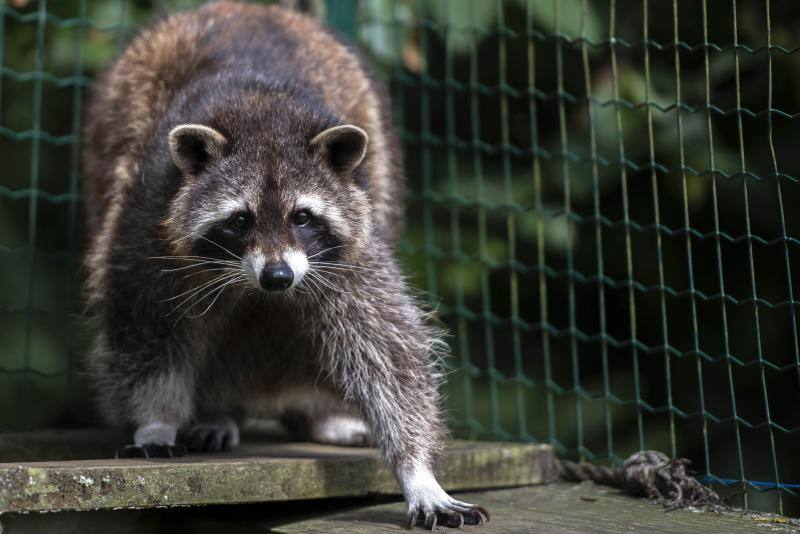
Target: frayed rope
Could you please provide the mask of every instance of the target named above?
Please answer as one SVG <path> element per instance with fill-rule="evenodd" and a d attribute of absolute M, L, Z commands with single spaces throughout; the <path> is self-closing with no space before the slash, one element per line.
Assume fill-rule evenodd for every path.
<path fill-rule="evenodd" d="M 716 509 L 727 508 L 717 493 L 702 484 L 687 471 L 687 467 L 690 463 L 689 459 L 681 458 L 672 460 L 664 454 L 656 451 L 641 451 L 630 456 L 621 467 L 612 468 L 584 463 L 577 463 L 566 460 L 560 460 L 560 474 L 562 479 L 575 482 L 590 481 L 603 485 L 619 488 L 626 493 L 636 496 L 644 496 L 665 506 L 670 510 L 689 507 L 700 507 Z"/>

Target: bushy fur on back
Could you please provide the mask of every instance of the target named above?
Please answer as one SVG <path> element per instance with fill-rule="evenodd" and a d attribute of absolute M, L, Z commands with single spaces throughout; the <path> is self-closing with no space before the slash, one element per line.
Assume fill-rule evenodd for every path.
<path fill-rule="evenodd" d="M 385 451 L 409 503 L 410 520 L 443 512 L 453 518 L 482 521 L 485 511 L 449 498 L 431 474 L 445 433 L 439 406 L 439 358 L 446 350 L 442 335 L 411 295 L 393 257 L 394 242 L 401 227 L 403 177 L 383 87 L 367 74 L 356 54 L 313 20 L 281 8 L 219 1 L 190 12 L 173 15 L 141 33 L 93 88 L 86 119 L 84 167 L 89 243 L 87 296 L 102 324 L 90 361 L 102 408 L 109 422 L 134 427 L 136 445 L 171 445 L 181 437 L 201 451 L 234 446 L 239 437 L 233 420 L 256 400 L 312 429 L 317 421 L 338 413 L 365 418 L 372 440 Z M 281 293 L 263 292 L 265 265 L 286 262 L 295 274 L 290 287 Z"/>

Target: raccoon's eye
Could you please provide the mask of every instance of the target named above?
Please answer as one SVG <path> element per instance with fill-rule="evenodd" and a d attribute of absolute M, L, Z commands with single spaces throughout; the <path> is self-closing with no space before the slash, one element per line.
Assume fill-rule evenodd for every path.
<path fill-rule="evenodd" d="M 248 225 L 249 222 L 247 216 L 243 214 L 239 214 L 232 218 L 231 223 L 236 229 L 241 230 L 245 229 Z"/>
<path fill-rule="evenodd" d="M 300 210 L 295 212 L 292 218 L 293 222 L 296 226 L 304 226 L 308 224 L 311 219 L 311 213 L 307 210 Z"/>

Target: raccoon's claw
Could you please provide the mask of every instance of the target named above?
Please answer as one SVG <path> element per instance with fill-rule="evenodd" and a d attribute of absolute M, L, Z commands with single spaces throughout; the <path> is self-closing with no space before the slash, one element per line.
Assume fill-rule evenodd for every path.
<path fill-rule="evenodd" d="M 461 528 L 464 524 L 473 525 L 482 525 L 490 520 L 490 516 L 488 512 L 485 508 L 473 505 L 452 499 L 447 506 L 448 510 L 426 511 L 416 507 L 409 511 L 408 518 L 407 529 L 412 529 L 420 522 L 425 529 L 433 531 L 440 525 L 449 528 Z"/>
<path fill-rule="evenodd" d="M 485 508 L 479 506 L 475 506 L 469 511 L 464 514 L 464 523 L 469 524 L 473 524 L 482 525 L 490 520 L 490 516 L 488 512 Z"/>
<path fill-rule="evenodd" d="M 232 419 L 227 418 L 217 421 L 203 422 L 195 425 L 189 430 L 186 436 L 186 440 L 189 450 L 193 452 L 211 452 L 228 451 L 237 446 L 240 440 L 238 427 Z"/>
<path fill-rule="evenodd" d="M 465 524 L 474 524 L 481 525 L 489 520 L 489 514 L 484 508 L 454 499 L 447 494 L 436 480 L 434 475 L 430 469 L 423 466 L 400 466 L 397 471 L 397 476 L 408 504 L 408 519 L 407 528 L 411 529 L 421 521 L 426 529 L 434 530 L 439 525 L 452 528 L 459 528 Z"/>
<path fill-rule="evenodd" d="M 150 444 L 140 445 L 131 444 L 120 448 L 116 451 L 115 458 L 145 458 L 149 459 L 154 458 L 174 458 L 181 457 L 186 455 L 186 448 L 181 445 Z"/>

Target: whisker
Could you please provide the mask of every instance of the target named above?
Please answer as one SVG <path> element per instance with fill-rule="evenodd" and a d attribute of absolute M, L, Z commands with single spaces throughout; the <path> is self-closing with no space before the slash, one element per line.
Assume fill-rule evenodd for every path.
<path fill-rule="evenodd" d="M 182 237 L 177 239 L 178 242 L 182 241 L 194 235 L 193 232 L 190 232 Z"/>
<path fill-rule="evenodd" d="M 242 282 L 243 278 L 241 279 L 234 279 L 225 283 L 220 287 L 215 296 L 211 302 L 205 309 L 205 310 L 198 315 L 188 316 L 191 318 L 197 318 L 202 316 L 206 314 L 217 301 L 226 288 L 238 282 Z"/>
<path fill-rule="evenodd" d="M 152 257 L 149 259 L 158 259 L 182 261 L 192 261 L 193 263 L 179 267 L 164 269 L 160 270 L 163 272 L 175 272 L 194 268 L 203 265 L 214 264 L 222 266 L 228 266 L 232 268 L 238 268 L 242 266 L 239 262 L 228 260 L 222 260 L 213 258 L 186 256 L 187 257 L 168 256 L 163 257 Z"/>
<path fill-rule="evenodd" d="M 336 276 L 341 279 L 346 280 L 347 278 L 344 273 L 350 272 L 353 273 L 357 273 L 357 271 L 350 270 L 346 269 L 339 269 L 327 266 L 319 266 L 316 264 L 311 264 L 309 270 L 313 270 L 319 273 Z M 361 282 L 368 286 L 372 286 L 371 282 L 365 280 Z"/>
<path fill-rule="evenodd" d="M 303 294 L 311 297 L 316 303 L 318 307 L 322 307 L 321 303 L 312 290 L 309 288 L 302 287 L 300 284 L 293 289 Z M 311 282 L 309 278 L 309 283 Z"/>
<path fill-rule="evenodd" d="M 333 275 L 346 280 L 346 276 L 340 272 L 330 271 L 326 270 L 326 268 L 318 268 L 312 267 L 310 270 L 312 269 L 319 273 L 321 273 Z"/>
<path fill-rule="evenodd" d="M 311 263 L 309 267 L 318 271 L 341 276 L 345 275 L 342 273 L 355 273 L 360 274 L 358 270 L 348 268 L 344 268 L 337 266 L 324 265 L 320 265 L 316 263 Z"/>
<path fill-rule="evenodd" d="M 184 301 L 177 305 L 173 311 L 181 306 L 185 302 L 191 299 L 191 298 L 205 289 L 217 283 L 230 278 L 239 273 L 227 273 L 219 276 L 198 286 L 185 291 L 178 295 L 159 301 L 160 302 L 168 302 L 179 298 L 188 294 L 188 297 Z"/>
<path fill-rule="evenodd" d="M 327 296 L 320 288 L 318 284 L 313 277 L 309 277 L 308 280 L 309 283 L 315 291 L 314 292 L 315 297 L 321 297 L 326 300 L 331 307 L 335 309 L 335 305 L 332 302 Z M 322 305 L 318 298 L 316 298 L 321 308 Z"/>
<path fill-rule="evenodd" d="M 316 265 L 323 266 L 333 268 L 337 268 L 345 270 L 359 270 L 367 272 L 378 272 L 378 270 L 366 267 L 335 262 L 322 262 L 317 261 L 313 262 L 308 262 Z"/>
<path fill-rule="evenodd" d="M 201 296 L 194 301 L 188 308 L 186 308 L 176 320 L 174 324 L 177 325 L 180 320 L 192 309 L 219 289 L 231 280 L 227 280 L 213 287 L 207 291 Z M 176 307 L 174 311 L 184 304 L 182 303 Z"/>
<path fill-rule="evenodd" d="M 205 281 L 198 286 L 195 286 L 177 295 L 164 299 L 157 301 L 160 302 L 166 302 L 180 298 L 180 297 L 204 288 L 232 275 L 234 273 L 224 273 L 210 280 Z"/>
<path fill-rule="evenodd" d="M 318 273 L 311 269 L 306 273 L 306 276 L 312 276 L 317 280 L 324 286 L 330 290 L 338 293 L 342 293 L 342 290 L 333 286 L 333 284 Z"/>
<path fill-rule="evenodd" d="M 216 242 L 207 238 L 204 236 L 198 236 L 199 238 L 217 246 L 228 253 L 235 258 L 239 260 L 243 260 L 241 257 L 235 254 L 223 246 Z"/>
<path fill-rule="evenodd" d="M 334 287 L 322 277 L 313 273 L 310 279 L 313 282 L 316 289 L 320 296 L 326 300 L 331 306 L 335 308 L 337 307 L 335 303 L 331 298 L 330 293 L 343 293 L 342 291 Z"/>
<path fill-rule="evenodd" d="M 177 268 L 163 269 L 162 268 L 161 272 L 175 272 L 187 270 L 199 267 L 203 265 L 214 264 L 219 264 L 216 262 L 200 262 L 193 264 Z M 233 265 L 229 265 L 225 268 L 233 269 L 242 267 L 239 265 L 235 264 Z"/>
<path fill-rule="evenodd" d="M 223 267 L 218 267 L 220 268 L 215 268 L 203 269 L 189 274 L 184 276 L 183 279 L 186 279 L 196 275 L 216 271 L 232 271 L 241 272 L 241 268 Z"/>
<path fill-rule="evenodd" d="M 237 263 L 231 260 L 210 257 L 191 255 L 184 256 L 151 256 L 147 259 L 155 259 L 178 260 L 204 260 L 211 261 L 224 262 Z"/>
<path fill-rule="evenodd" d="M 306 258 L 309 259 L 309 260 L 320 255 L 335 249 L 344 247 L 344 245 L 341 245 L 337 246 L 331 247 L 311 255 Z"/>
<path fill-rule="evenodd" d="M 249 288 L 247 283 L 243 283 L 245 284 L 242 284 L 242 288 L 239 292 L 239 294 L 234 302 L 231 309 L 235 309 L 238 304 L 243 296 L 247 291 Z"/>

